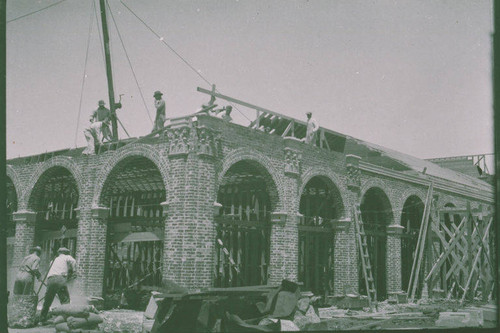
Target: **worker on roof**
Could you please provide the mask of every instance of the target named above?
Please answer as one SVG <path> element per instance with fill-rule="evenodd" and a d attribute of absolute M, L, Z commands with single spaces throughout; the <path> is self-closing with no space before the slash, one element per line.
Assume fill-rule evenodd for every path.
<path fill-rule="evenodd" d="M 306 112 L 307 118 L 307 130 L 305 139 L 305 143 L 313 145 L 317 144 L 316 143 L 316 134 L 319 129 L 319 126 L 316 120 L 312 117 L 312 113 L 310 112 Z"/>
<path fill-rule="evenodd" d="M 58 249 L 58 255 L 51 263 L 47 276 L 47 288 L 44 300 L 44 302 L 40 317 L 40 322 L 46 321 L 48 312 L 56 294 L 58 297 L 61 304 L 66 304 L 70 303 L 70 297 L 67 286 L 68 281 L 71 281 L 76 275 L 76 261 L 70 254 L 69 249 L 62 247 Z"/>
<path fill-rule="evenodd" d="M 164 127 L 164 123 L 166 119 L 165 112 L 165 102 L 162 98 L 162 94 L 163 95 L 161 91 L 155 91 L 154 94 L 155 102 L 154 100 L 156 111 L 156 116 L 154 124 L 152 131 L 153 132 L 160 130 Z"/>
<path fill-rule="evenodd" d="M 14 285 L 14 295 L 31 295 L 33 290 L 35 276 L 39 281 L 41 275 L 39 271 L 39 264 L 40 262 L 41 248 L 38 246 L 30 248 L 30 254 L 24 258 L 19 267 L 19 268 Z"/>
<path fill-rule="evenodd" d="M 229 105 L 217 111 L 217 116 L 227 122 L 231 122 L 232 121 L 232 117 L 230 115 L 232 111 L 232 106 Z"/>
<path fill-rule="evenodd" d="M 82 153 L 86 155 L 91 155 L 95 154 L 95 147 L 96 143 L 100 143 L 104 141 L 112 141 L 112 136 L 110 128 L 110 122 L 111 114 L 110 110 L 106 108 L 104 100 L 98 100 L 98 108 L 94 111 L 90 117 L 90 126 L 84 130 L 84 134 L 87 141 L 87 147 Z"/>
<path fill-rule="evenodd" d="M 96 123 L 101 122 L 100 129 L 100 134 L 102 134 L 102 139 L 99 134 L 98 137 L 102 143 L 105 139 L 108 141 L 112 141 L 112 136 L 110 128 L 111 114 L 110 110 L 107 107 L 106 109 L 104 100 L 98 100 L 98 107 L 93 113 L 92 117 L 94 121 L 92 122 Z"/>

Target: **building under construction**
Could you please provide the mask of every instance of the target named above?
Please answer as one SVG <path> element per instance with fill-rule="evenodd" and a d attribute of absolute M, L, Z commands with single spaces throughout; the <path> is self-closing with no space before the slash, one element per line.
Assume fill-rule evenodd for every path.
<path fill-rule="evenodd" d="M 307 144 L 301 140 L 306 134 L 306 123 L 213 92 L 198 89 L 215 97 L 258 109 L 256 118 L 247 128 L 206 114 L 173 119 L 158 135 L 98 145 L 95 155 L 83 155 L 81 148 L 7 160 L 8 209 L 10 213 L 9 266 L 14 269 L 33 244 L 43 248 L 41 270 L 45 270 L 60 246 L 68 247 L 77 260 L 80 288 L 86 295 L 103 296 L 119 292 L 131 284 L 147 290 L 159 289 L 166 279 L 190 289 L 275 284 L 285 278 L 304 283 L 302 288 L 324 296 L 358 292 L 383 301 L 393 294 L 406 292 L 414 299 L 424 294 L 460 298 L 480 297 L 486 300 L 494 295 L 494 234 L 492 224 L 494 193 L 480 156 L 426 161 L 325 129 L 320 127 L 315 143 Z"/>

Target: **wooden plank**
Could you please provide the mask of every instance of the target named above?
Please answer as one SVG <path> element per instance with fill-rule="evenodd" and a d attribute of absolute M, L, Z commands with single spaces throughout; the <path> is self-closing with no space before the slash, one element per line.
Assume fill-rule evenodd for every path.
<path fill-rule="evenodd" d="M 418 285 L 418 281 L 421 263 L 422 263 L 425 245 L 425 241 L 427 237 L 427 230 L 429 219 L 430 214 L 430 210 L 432 205 L 433 182 L 431 182 L 428 191 L 426 198 L 426 202 L 424 208 L 424 213 L 423 213 L 421 226 L 419 231 L 419 235 L 417 243 L 416 253 L 412 267 L 408 288 L 408 295 L 411 301 L 414 299 L 416 291 Z"/>
<path fill-rule="evenodd" d="M 294 125 L 294 121 L 292 120 L 288 125 L 282 135 L 282 137 L 286 137 L 287 135 L 292 129 Z M 292 135 L 290 136 L 293 136 L 293 132 L 292 130 Z"/>
<path fill-rule="evenodd" d="M 426 283 L 428 280 L 434 272 L 436 270 L 440 268 L 445 261 L 446 258 L 454 247 L 456 243 L 460 240 L 461 236 L 465 233 L 465 228 L 463 228 L 464 225 L 468 217 L 464 217 L 462 220 L 458 229 L 459 229 L 458 233 L 457 234 L 456 233 L 454 238 L 450 240 L 449 246 L 447 250 L 441 254 L 437 261 L 431 269 L 427 276 L 425 279 Z"/>
<path fill-rule="evenodd" d="M 464 302 L 472 279 L 472 277 L 482 250 L 482 246 L 481 246 L 478 251 L 478 252 L 474 258 L 474 260 L 471 268 L 471 272 L 467 280 L 467 282 L 464 289 L 465 289 L 463 295 L 461 299 L 460 303 L 462 306 Z M 493 221 L 493 218 L 490 218 L 490 220 L 487 226 L 485 232 L 485 236 L 484 234 L 483 239 L 485 239 L 491 225 Z"/>

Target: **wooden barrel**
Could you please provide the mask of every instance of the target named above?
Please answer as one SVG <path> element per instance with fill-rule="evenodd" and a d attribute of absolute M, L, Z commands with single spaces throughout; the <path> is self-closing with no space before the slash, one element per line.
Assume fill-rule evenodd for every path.
<path fill-rule="evenodd" d="M 24 328 L 31 327 L 35 326 L 36 322 L 36 309 L 38 301 L 38 296 L 34 295 L 14 295 L 9 299 L 8 308 L 8 321 L 9 327 L 20 328 Z"/>

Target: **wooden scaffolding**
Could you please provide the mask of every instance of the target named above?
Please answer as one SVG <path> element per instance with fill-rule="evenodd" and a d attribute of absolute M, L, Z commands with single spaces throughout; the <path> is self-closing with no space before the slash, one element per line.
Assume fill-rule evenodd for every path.
<path fill-rule="evenodd" d="M 418 270 L 422 269 L 425 273 L 423 297 L 457 299 L 462 304 L 467 301 L 487 301 L 494 297 L 495 275 L 495 258 L 494 247 L 495 243 L 493 225 L 494 218 L 493 213 L 482 208 L 471 209 L 469 204 L 467 208 L 451 208 L 433 209 L 428 222 L 422 225 L 422 233 L 427 240 L 425 244 L 425 249 L 417 253 L 417 258 L 419 264 L 413 267 L 412 274 L 418 274 Z M 412 300 L 416 294 L 410 292 L 409 296 Z M 411 290 L 417 288 L 414 283 Z"/>

